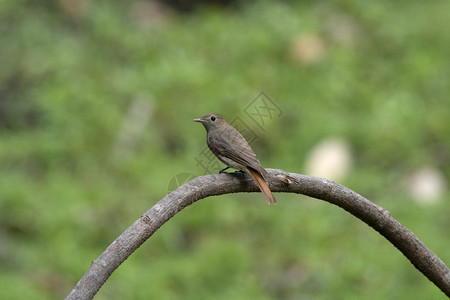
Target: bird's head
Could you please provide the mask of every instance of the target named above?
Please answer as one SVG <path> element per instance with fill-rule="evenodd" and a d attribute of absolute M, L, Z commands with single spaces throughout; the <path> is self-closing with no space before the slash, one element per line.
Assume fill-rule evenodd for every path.
<path fill-rule="evenodd" d="M 209 113 L 202 116 L 202 117 L 198 119 L 194 119 L 193 121 L 202 123 L 206 129 L 208 131 L 214 129 L 218 129 L 227 124 L 223 117 L 219 114 L 215 113 Z"/>

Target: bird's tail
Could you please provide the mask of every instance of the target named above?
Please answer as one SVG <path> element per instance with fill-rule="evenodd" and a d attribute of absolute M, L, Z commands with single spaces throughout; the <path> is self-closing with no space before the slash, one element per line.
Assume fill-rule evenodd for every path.
<path fill-rule="evenodd" d="M 260 173 L 255 170 L 251 168 L 248 168 L 248 170 L 251 175 L 255 180 L 264 196 L 265 197 L 268 204 L 276 204 L 277 202 L 266 182 Z"/>

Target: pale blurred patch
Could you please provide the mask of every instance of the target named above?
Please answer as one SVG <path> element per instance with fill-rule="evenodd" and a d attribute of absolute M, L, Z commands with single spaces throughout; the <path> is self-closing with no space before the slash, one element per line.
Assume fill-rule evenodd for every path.
<path fill-rule="evenodd" d="M 318 34 L 311 33 L 298 36 L 294 39 L 290 47 L 290 55 L 291 59 L 298 63 L 305 64 L 311 64 L 316 62 L 320 60 L 323 56 L 325 51 L 325 47 L 323 39 Z"/>
<path fill-rule="evenodd" d="M 306 161 L 306 170 L 308 175 L 330 179 L 336 181 L 344 179 L 351 169 L 353 162 L 353 158 L 351 152 L 351 148 L 349 144 L 345 139 L 333 137 L 335 138 L 326 138 L 316 145 L 310 152 Z"/>
<path fill-rule="evenodd" d="M 87 13 L 90 6 L 90 0 L 59 0 L 59 5 L 62 12 L 71 17 L 77 19 L 82 17 Z"/>
<path fill-rule="evenodd" d="M 332 40 L 340 44 L 351 46 L 360 38 L 360 30 L 358 24 L 351 18 L 347 16 L 343 15 L 333 15 L 327 20 L 327 24 L 326 28 L 328 33 Z"/>
<path fill-rule="evenodd" d="M 173 16 L 174 12 L 172 10 L 169 5 L 159 1 L 136 1 L 131 4 L 130 9 L 131 17 L 140 25 L 144 28 L 149 29 L 162 25 L 167 23 L 169 19 Z"/>
<path fill-rule="evenodd" d="M 131 103 L 118 132 L 115 144 L 113 147 L 113 156 L 115 160 L 121 161 L 126 159 L 133 155 L 136 144 L 140 139 L 153 113 L 152 103 L 151 99 L 143 98 L 134 99 Z"/>
<path fill-rule="evenodd" d="M 443 195 L 447 189 L 445 179 L 442 173 L 438 169 L 431 167 L 423 167 L 423 168 L 416 170 L 411 176 L 408 181 L 408 189 L 413 199 L 418 203 L 427 205 L 436 203 Z"/>

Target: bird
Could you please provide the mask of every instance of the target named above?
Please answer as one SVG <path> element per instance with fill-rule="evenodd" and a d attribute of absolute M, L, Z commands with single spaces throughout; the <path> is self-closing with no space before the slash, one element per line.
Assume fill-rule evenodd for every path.
<path fill-rule="evenodd" d="M 226 121 L 220 114 L 214 113 L 208 113 L 199 118 L 192 121 L 202 123 L 207 132 L 207 144 L 212 153 L 227 166 L 218 173 L 222 173 L 229 168 L 231 168 L 242 171 L 251 175 L 256 182 L 264 196 L 268 204 L 276 204 L 277 202 L 267 183 L 265 178 L 270 177 L 269 173 L 263 168 L 255 153 L 241 133 Z"/>

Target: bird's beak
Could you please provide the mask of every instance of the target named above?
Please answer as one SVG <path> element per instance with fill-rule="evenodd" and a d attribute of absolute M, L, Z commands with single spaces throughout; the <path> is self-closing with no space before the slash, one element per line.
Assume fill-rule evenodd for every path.
<path fill-rule="evenodd" d="M 203 120 L 201 119 L 193 119 L 194 122 L 198 122 L 203 123 Z"/>

